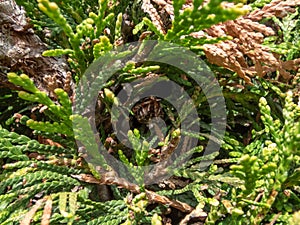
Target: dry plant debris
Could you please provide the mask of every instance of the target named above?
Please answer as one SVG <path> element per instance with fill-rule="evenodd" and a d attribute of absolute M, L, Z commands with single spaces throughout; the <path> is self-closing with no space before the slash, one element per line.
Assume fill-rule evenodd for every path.
<path fill-rule="evenodd" d="M 190 33 L 190 36 L 197 38 L 215 38 L 229 36 L 230 40 L 223 41 L 216 44 L 204 44 L 203 49 L 209 62 L 218 66 L 228 69 L 237 73 L 246 83 L 251 84 L 251 77 L 257 76 L 262 77 L 266 77 L 273 72 L 278 71 L 278 75 L 277 79 L 286 82 L 292 78 L 290 71 L 297 71 L 299 68 L 300 59 L 296 59 L 287 61 L 282 61 L 280 55 L 272 52 L 269 47 L 263 45 L 264 38 L 270 36 L 276 35 L 276 31 L 264 24 L 259 22 L 265 18 L 270 18 L 274 16 L 282 18 L 295 11 L 296 6 L 300 5 L 300 0 L 287 0 L 289 1 L 273 0 L 270 4 L 266 4 L 262 9 L 257 9 L 240 18 L 215 25 L 202 31 Z M 162 18 L 153 5 L 153 3 L 164 9 L 169 15 L 172 20 L 174 15 L 172 1 L 157 0 L 153 1 L 147 0 L 143 0 L 143 10 L 149 14 L 154 25 L 165 35 L 166 31 Z M 183 10 L 187 8 L 193 7 L 193 1 L 187 0 L 183 6 Z M 233 7 L 234 3 L 224 3 L 222 7 L 227 8 Z M 209 1 L 203 1 L 202 6 L 206 5 Z"/>
<path fill-rule="evenodd" d="M 295 11 L 295 6 L 299 5 L 300 1 L 286 1 L 274 0 L 260 10 L 256 10 L 238 19 L 213 26 L 205 31 L 212 37 L 217 37 L 229 35 L 233 39 L 215 44 L 208 44 L 204 45 L 204 50 L 209 62 L 226 68 L 235 72 L 248 83 L 251 83 L 250 77 L 256 76 L 263 77 L 272 72 L 278 71 L 281 80 L 286 81 L 290 80 L 291 76 L 289 70 L 297 70 L 299 67 L 300 59 L 290 60 L 285 62 L 280 59 L 280 55 L 271 52 L 270 49 L 262 44 L 265 37 L 275 35 L 275 31 L 271 28 L 258 22 L 265 18 L 274 16 L 283 17 Z M 250 66 L 247 62 L 247 57 L 254 63 Z"/>

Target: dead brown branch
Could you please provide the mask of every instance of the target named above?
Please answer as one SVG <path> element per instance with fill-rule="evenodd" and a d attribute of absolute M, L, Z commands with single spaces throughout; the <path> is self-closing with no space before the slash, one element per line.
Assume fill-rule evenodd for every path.
<path fill-rule="evenodd" d="M 103 185 L 116 185 L 119 187 L 124 188 L 136 194 L 141 193 L 141 191 L 138 185 L 131 183 L 130 183 L 126 180 L 122 178 L 119 178 L 115 173 L 111 172 L 108 172 L 101 174 L 101 179 L 97 179 L 91 175 L 88 174 L 72 175 L 72 177 L 85 182 Z M 148 199 L 150 203 L 157 203 L 165 205 L 168 205 L 181 211 L 186 213 L 190 213 L 193 209 L 194 208 L 185 203 L 179 202 L 181 201 L 172 200 L 164 196 L 162 196 L 154 192 L 149 190 L 145 190 Z"/>

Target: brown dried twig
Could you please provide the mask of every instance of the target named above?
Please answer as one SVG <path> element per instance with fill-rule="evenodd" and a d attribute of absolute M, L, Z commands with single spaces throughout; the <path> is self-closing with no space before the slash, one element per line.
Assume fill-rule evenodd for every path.
<path fill-rule="evenodd" d="M 169 29 L 171 24 L 171 20 L 173 19 L 174 10 L 172 5 L 169 1 L 161 0 L 143 0 L 142 3 L 142 10 L 150 16 L 152 22 L 162 34 L 166 34 L 168 29 Z"/>
<path fill-rule="evenodd" d="M 163 23 L 157 11 L 153 5 L 152 4 L 150 0 L 143 0 L 142 7 L 143 11 L 149 14 L 150 17 L 153 23 L 158 29 L 158 30 L 164 34 L 166 33 L 165 29 L 164 28 Z"/>
<path fill-rule="evenodd" d="M 114 172 L 108 172 L 101 174 L 101 179 L 97 179 L 91 175 L 87 174 L 73 175 L 71 176 L 83 182 L 98 184 L 103 185 L 116 185 L 119 187 L 124 188 L 136 194 L 141 193 L 141 191 L 138 185 L 130 183 L 126 180 L 117 176 Z M 181 211 L 186 213 L 190 213 L 193 209 L 194 208 L 185 203 L 179 202 L 181 201 L 172 200 L 164 196 L 162 196 L 154 192 L 149 190 L 145 190 L 148 199 L 150 203 L 157 203 L 165 205 L 168 205 Z"/>

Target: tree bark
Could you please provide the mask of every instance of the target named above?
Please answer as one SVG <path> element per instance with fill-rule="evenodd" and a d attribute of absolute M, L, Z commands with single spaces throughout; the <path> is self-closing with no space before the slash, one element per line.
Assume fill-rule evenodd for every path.
<path fill-rule="evenodd" d="M 53 88 L 64 88 L 68 76 L 67 74 L 68 67 L 65 58 L 45 57 L 42 56 L 43 51 L 47 50 L 47 47 L 35 33 L 26 17 L 24 9 L 16 4 L 15 0 L 0 0 L 0 87 L 7 87 L 13 89 L 17 88 L 7 80 L 7 72 L 21 72 L 26 74 L 31 78 L 32 78 L 36 85 L 39 89 L 48 93 L 52 91 Z M 51 84 L 52 88 L 49 88 L 49 84 Z"/>

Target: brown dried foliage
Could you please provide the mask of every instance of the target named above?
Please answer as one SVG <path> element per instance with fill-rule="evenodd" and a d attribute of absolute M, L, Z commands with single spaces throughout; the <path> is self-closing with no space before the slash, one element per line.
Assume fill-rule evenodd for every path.
<path fill-rule="evenodd" d="M 167 30 L 169 29 L 171 24 L 171 20 L 173 17 L 173 9 L 172 2 L 168 0 L 167 1 L 163 0 L 143 0 L 142 3 L 142 10 L 149 15 L 152 21 L 152 22 L 162 34 L 166 34 Z"/>
<path fill-rule="evenodd" d="M 160 16 L 159 15 L 158 11 L 156 9 L 152 4 L 150 0 L 143 0 L 142 7 L 143 11 L 149 14 L 150 17 L 153 23 L 158 29 L 161 33 L 166 34 L 166 33 L 163 22 Z"/>
<path fill-rule="evenodd" d="M 274 16 L 281 18 L 295 11 L 295 6 L 300 4 L 299 0 L 284 1 L 278 0 L 274 0 L 269 4 L 265 5 L 262 9 L 258 9 L 253 11 L 248 14 L 233 21 L 227 21 L 221 24 L 215 25 L 210 28 L 205 30 L 208 35 L 212 37 L 219 37 L 228 35 L 232 37 L 232 40 L 228 40 L 217 44 L 208 44 L 204 45 L 204 51 L 209 62 L 228 69 L 235 72 L 249 84 L 251 84 L 250 77 L 257 76 L 264 77 L 274 71 L 278 71 L 279 75 L 278 79 L 282 81 L 288 81 L 291 79 L 291 75 L 289 71 L 298 70 L 300 61 L 300 59 L 290 60 L 285 62 L 280 59 L 280 55 L 274 53 L 266 46 L 262 45 L 264 37 L 276 35 L 275 31 L 271 28 L 263 24 L 258 23 L 263 19 Z M 248 63 L 249 59 L 252 61 L 252 65 Z"/>
<path fill-rule="evenodd" d="M 270 4 L 266 4 L 262 9 L 257 9 L 240 18 L 215 25 L 203 31 L 195 32 L 189 34 L 195 38 L 200 38 L 204 37 L 213 38 L 229 36 L 233 39 L 214 44 L 205 44 L 203 47 L 206 57 L 210 63 L 220 66 L 235 72 L 249 84 L 251 84 L 251 77 L 257 76 L 261 77 L 265 77 L 273 72 L 278 71 L 279 75 L 278 80 L 286 82 L 292 78 L 290 71 L 297 71 L 299 68 L 300 59 L 286 61 L 282 61 L 280 55 L 272 52 L 268 47 L 263 45 L 264 38 L 270 36 L 276 35 L 276 31 L 264 24 L 258 23 L 264 18 L 269 18 L 275 16 L 278 18 L 282 18 L 295 11 L 295 7 L 300 5 L 300 0 L 289 0 L 285 1 L 277 0 L 273 0 Z M 152 21 L 162 33 L 166 33 L 165 27 L 159 14 L 153 6 L 153 3 L 164 9 L 173 20 L 173 8 L 170 1 L 158 0 L 144 0 L 144 11 L 148 12 Z M 182 9 L 193 7 L 193 1 L 187 0 Z M 233 4 L 225 2 L 221 4 L 224 8 L 233 7 Z M 203 5 L 207 4 L 210 0 L 204 0 Z"/>

